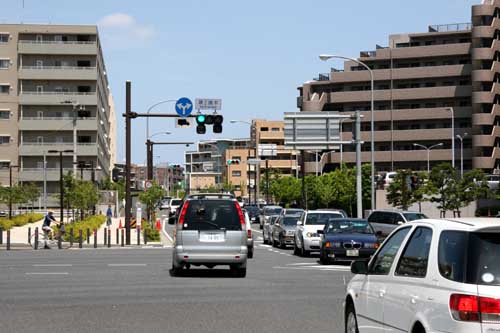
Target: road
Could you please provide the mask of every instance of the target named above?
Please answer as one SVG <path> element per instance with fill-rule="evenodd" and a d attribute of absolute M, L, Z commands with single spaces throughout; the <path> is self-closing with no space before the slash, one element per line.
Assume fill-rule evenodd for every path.
<path fill-rule="evenodd" d="M 210 332 L 298 332 L 305 331 L 326 332 L 343 332 L 342 303 L 345 287 L 350 275 L 347 266 L 320 266 L 317 262 L 318 258 L 300 258 L 292 255 L 292 250 L 276 250 L 257 241 L 254 258 L 249 261 L 246 279 L 232 278 L 228 269 L 191 269 L 187 276 L 174 278 L 169 275 L 172 249 L 168 248 L 146 249 L 93 249 L 73 250 L 5 251 L 0 253 L 0 332 Z"/>

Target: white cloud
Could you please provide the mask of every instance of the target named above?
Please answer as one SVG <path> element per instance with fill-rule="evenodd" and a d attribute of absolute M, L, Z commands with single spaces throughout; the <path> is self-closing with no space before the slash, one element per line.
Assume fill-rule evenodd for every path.
<path fill-rule="evenodd" d="M 101 18 L 98 22 L 98 26 L 116 37 L 122 34 L 135 37 L 143 40 L 147 40 L 153 36 L 155 32 L 153 27 L 148 25 L 144 25 L 137 22 L 135 18 L 127 14 L 123 13 L 114 13 Z"/>

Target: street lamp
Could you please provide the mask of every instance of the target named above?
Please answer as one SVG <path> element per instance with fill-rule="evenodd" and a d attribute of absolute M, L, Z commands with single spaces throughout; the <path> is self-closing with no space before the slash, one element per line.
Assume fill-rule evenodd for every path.
<path fill-rule="evenodd" d="M 461 178 L 463 178 L 463 141 L 468 134 L 469 133 L 464 133 L 462 136 L 458 134 L 456 136 L 460 141 L 460 154 L 461 172 Z"/>
<path fill-rule="evenodd" d="M 370 122 L 371 134 L 371 195 L 371 210 L 375 209 L 375 186 L 374 182 L 375 178 L 374 147 L 374 75 L 372 69 L 362 61 L 352 58 L 336 55 L 326 55 L 324 54 L 319 56 L 320 60 L 325 61 L 334 58 L 348 60 L 352 61 L 362 66 L 367 69 L 370 75 L 371 87 L 371 118 Z"/>
<path fill-rule="evenodd" d="M 443 146 L 443 143 L 439 143 L 431 146 L 429 147 L 419 144 L 415 143 L 413 143 L 413 146 L 418 147 L 419 147 L 423 148 L 427 150 L 427 173 L 431 172 L 430 171 L 430 150 L 437 147 Z"/>
<path fill-rule="evenodd" d="M 169 99 L 169 100 L 160 101 L 160 102 L 154 104 L 147 109 L 146 113 L 149 115 L 150 111 L 157 106 L 170 102 L 176 102 L 176 100 Z M 149 117 L 147 117 L 146 132 L 146 138 L 148 139 L 150 138 L 149 133 Z"/>
<path fill-rule="evenodd" d="M 146 161 L 147 167 L 147 178 L 150 179 L 153 177 L 153 143 L 150 139 L 155 136 L 163 134 L 168 135 L 172 134 L 171 132 L 167 131 L 161 131 L 163 132 L 159 132 L 152 134 L 154 135 L 149 136 L 149 132 L 148 131 L 148 136 L 146 141 L 147 157 Z"/>
<path fill-rule="evenodd" d="M 58 153 L 59 155 L 60 176 L 60 216 L 61 222 L 63 221 L 64 217 L 63 209 L 64 199 L 63 168 L 63 153 L 74 153 L 74 150 L 48 150 L 48 153 Z"/>
<path fill-rule="evenodd" d="M 340 141 L 343 141 L 343 122 L 347 120 L 349 120 L 349 118 L 344 118 L 339 121 L 340 129 Z M 340 169 L 344 168 L 343 167 L 342 165 L 343 163 L 343 144 L 340 144 Z"/>
<path fill-rule="evenodd" d="M 451 148 L 452 154 L 452 167 L 455 168 L 455 140 L 454 121 L 454 111 L 453 107 L 446 109 L 451 112 L 451 125 L 452 131 L 451 136 L 452 150 Z"/>
<path fill-rule="evenodd" d="M 250 151 L 251 147 L 248 147 L 247 158 L 247 170 L 248 192 L 248 200 L 250 205 L 251 203 L 251 196 L 250 175 L 250 163 L 249 165 L 248 160 L 250 157 Z M 241 120 L 230 120 L 230 123 L 234 124 L 237 123 L 241 123 L 249 125 L 250 127 L 251 132 L 255 132 L 255 137 L 257 134 L 255 130 L 255 124 L 252 122 Z M 257 168 L 255 165 L 254 187 L 254 196 L 255 204 L 257 204 Z M 253 157 L 257 158 L 257 145 L 255 140 L 254 148 L 255 156 Z M 252 135 L 250 135 L 250 140 L 252 140 Z M 251 141 L 250 146 L 252 146 L 252 142 Z"/>

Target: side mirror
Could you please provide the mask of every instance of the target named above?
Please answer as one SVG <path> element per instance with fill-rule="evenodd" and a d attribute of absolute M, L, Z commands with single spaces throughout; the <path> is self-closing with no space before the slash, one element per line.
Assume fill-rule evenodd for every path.
<path fill-rule="evenodd" d="M 324 230 L 317 230 L 317 234 L 322 235 L 324 235 L 324 233 L 325 235 Z"/>
<path fill-rule="evenodd" d="M 405 223 L 402 221 L 398 221 L 397 223 L 398 225 L 402 225 Z"/>
<path fill-rule="evenodd" d="M 368 271 L 368 261 L 364 260 L 355 260 L 357 261 L 353 261 L 351 265 L 351 273 L 356 274 L 362 274 L 366 275 Z"/>
<path fill-rule="evenodd" d="M 301 226 L 302 224 L 301 220 L 300 222 L 299 220 L 297 223 L 297 226 Z"/>
<path fill-rule="evenodd" d="M 170 218 L 169 216 L 168 223 L 170 225 L 174 225 L 175 223 L 175 216 L 171 216 Z"/>

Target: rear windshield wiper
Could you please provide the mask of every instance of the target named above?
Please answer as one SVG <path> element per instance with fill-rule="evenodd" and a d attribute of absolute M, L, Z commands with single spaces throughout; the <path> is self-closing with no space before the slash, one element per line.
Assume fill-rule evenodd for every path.
<path fill-rule="evenodd" d="M 220 226 L 212 222 L 206 221 L 203 222 L 207 224 L 208 224 L 218 229 L 223 229 L 225 228 L 220 228 Z"/>

